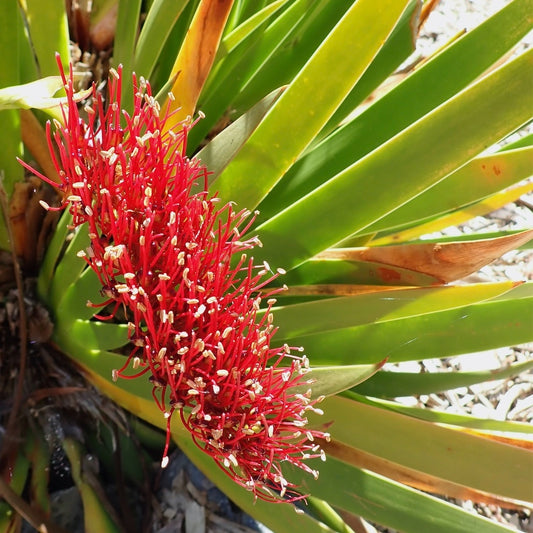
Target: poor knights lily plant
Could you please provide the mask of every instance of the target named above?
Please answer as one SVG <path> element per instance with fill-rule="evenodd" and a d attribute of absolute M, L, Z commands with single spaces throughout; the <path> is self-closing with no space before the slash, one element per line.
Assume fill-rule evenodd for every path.
<path fill-rule="evenodd" d="M 116 509 L 105 489 L 118 472 L 126 485 L 136 486 L 134 507 L 148 519 L 153 510 L 152 469 L 138 468 L 144 459 L 168 462 L 170 439 L 235 504 L 276 533 L 347 531 L 362 519 L 408 533 L 498 533 L 512 530 L 440 498 L 520 510 L 531 507 L 532 426 L 525 412 L 513 407 L 506 420 L 477 418 L 466 406 L 458 413 L 447 410 L 447 392 L 497 379 L 506 381 L 533 368 L 527 347 L 493 369 L 485 351 L 532 342 L 533 284 L 526 275 L 495 282 L 476 282 L 470 275 L 511 249 L 529 255 L 533 236 L 529 215 L 503 231 L 455 234 L 460 225 L 523 197 L 530 205 L 533 135 L 523 129 L 532 119 L 533 49 L 509 53 L 532 29 L 533 0 L 510 0 L 501 10 L 420 61 L 417 36 L 438 2 L 415 0 L 188 0 L 179 2 L 128 0 L 87 3 L 0 1 L 0 20 L 10 20 L 0 34 L 0 176 L 4 176 L 0 237 L 0 442 L 0 533 L 20 531 L 23 517 L 37 530 L 61 531 L 48 521 L 54 484 L 55 430 L 40 414 L 57 411 L 65 431 L 59 438 L 83 503 L 86 533 L 141 530 L 127 504 Z M 309 493 L 304 513 L 271 502 L 296 500 Z M 101 471 L 85 480 L 83 458 L 91 454 Z M 405 406 L 404 397 L 439 399 L 436 406 Z M 460 354 L 476 354 L 480 371 L 463 369 Z M 176 100 L 159 104 L 153 96 L 170 90 Z M 85 92 L 77 80 L 90 79 L 95 85 Z M 57 77 L 57 50 L 63 62 L 64 75 Z M 44 327 L 35 317 L 49 317 Z"/>
<path fill-rule="evenodd" d="M 327 433 L 307 429 L 306 411 L 319 413 L 305 377 L 309 363 L 301 348 L 276 347 L 271 340 L 276 331 L 271 310 L 278 290 L 264 288 L 282 272 L 272 273 L 268 264 L 255 264 L 250 252 L 261 243 L 257 237 L 243 238 L 256 216 L 245 210 L 237 212 L 206 189 L 208 170 L 196 159 L 189 159 L 185 153 L 190 120 L 179 123 L 177 129 L 168 129 L 167 120 L 172 113 L 161 111 L 148 82 L 134 78 L 134 108 L 132 116 L 121 109 L 121 68 L 111 70 L 108 102 L 93 88 L 93 103 L 83 108 L 88 118 L 82 119 L 75 98 L 72 72 L 66 77 L 58 60 L 67 96 L 62 124 L 55 120 L 55 131 L 48 122 L 49 148 L 61 181 L 59 185 L 33 170 L 44 180 L 60 189 L 64 197 L 61 207 L 42 206 L 50 210 L 68 207 L 73 217 L 73 228 L 86 224 L 91 245 L 78 253 L 97 274 L 106 300 L 101 305 L 107 314 L 95 316 L 100 320 L 113 320 L 120 308 L 126 316 L 131 349 L 122 368 L 113 371 L 113 379 L 132 379 L 147 375 L 153 386 L 152 396 L 167 420 L 167 436 L 162 465 L 167 466 L 172 416 L 177 411 L 196 444 L 214 459 L 233 479 L 262 499 L 277 501 L 288 492 L 289 500 L 303 498 L 283 475 L 282 463 L 287 462 L 318 476 L 303 460 L 326 456 L 314 438 L 328 439 Z"/>

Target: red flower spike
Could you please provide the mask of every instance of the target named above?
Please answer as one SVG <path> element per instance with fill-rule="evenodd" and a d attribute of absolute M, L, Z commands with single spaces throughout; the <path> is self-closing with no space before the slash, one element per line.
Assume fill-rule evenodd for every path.
<path fill-rule="evenodd" d="M 64 192 L 64 206 L 69 204 L 74 226 L 88 224 L 91 247 L 79 253 L 99 277 L 107 304 L 114 303 L 113 313 L 122 305 L 129 318 L 129 335 L 133 348 L 122 369 L 114 371 L 113 379 L 137 377 L 148 373 L 153 386 L 153 396 L 167 420 L 167 440 L 162 463 L 167 462 L 171 417 L 176 409 L 196 444 L 236 481 L 264 500 L 277 501 L 287 495 L 289 501 L 303 498 L 284 477 L 281 465 L 286 461 L 316 476 L 303 460 L 325 456 L 313 438 L 329 438 L 324 432 L 306 430 L 306 411 L 315 410 L 315 402 L 300 393 L 307 368 L 307 357 L 291 354 L 290 347 L 272 348 L 272 291 L 265 310 L 259 313 L 262 297 L 260 290 L 276 277 L 267 265 L 257 265 L 245 254 L 259 243 L 258 238 L 242 239 L 255 218 L 246 211 L 235 212 L 231 204 L 221 205 L 218 199 L 207 196 L 207 170 L 198 160 L 186 158 L 186 141 L 191 122 L 183 122 L 177 131 L 166 131 L 167 114 L 162 114 L 147 82 L 134 78 L 134 109 L 132 117 L 120 109 L 121 67 L 110 78 L 107 106 L 93 87 L 93 105 L 84 107 L 88 120 L 81 119 L 74 97 L 73 78 L 62 75 L 69 104 L 63 108 L 64 126 L 56 124 L 53 134 L 48 126 L 50 149 Z M 199 183 L 203 192 L 192 194 L 192 186 Z M 56 159 L 53 146 L 59 151 Z"/>

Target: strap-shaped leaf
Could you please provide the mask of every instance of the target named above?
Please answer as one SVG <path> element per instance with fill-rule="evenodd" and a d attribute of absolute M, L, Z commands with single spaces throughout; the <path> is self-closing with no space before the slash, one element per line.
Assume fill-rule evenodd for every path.
<path fill-rule="evenodd" d="M 57 225 L 46 251 L 44 259 L 40 269 L 37 284 L 38 291 L 39 295 L 45 302 L 49 303 L 49 293 L 53 278 L 56 264 L 65 245 L 66 239 L 69 231 L 68 227 L 72 221 L 72 215 L 66 210 L 61 217 Z"/>
<path fill-rule="evenodd" d="M 57 319 L 63 323 L 64 330 L 68 331 L 70 323 L 77 319 L 89 319 L 97 313 L 100 309 L 87 305 L 89 301 L 95 304 L 103 303 L 105 299 L 100 293 L 101 284 L 95 272 L 90 268 L 86 268 L 83 272 L 76 280 L 76 282 L 64 288 L 61 292 L 58 286 L 58 299 L 54 308 Z M 60 331 L 61 327 L 57 326 L 55 331 L 57 335 Z"/>
<path fill-rule="evenodd" d="M 149 10 L 145 20 L 135 49 L 134 60 L 134 69 L 136 73 L 150 79 L 152 73 L 157 63 L 158 58 L 171 31 L 189 0 L 154 0 Z"/>
<path fill-rule="evenodd" d="M 257 228 L 264 247 L 256 253 L 256 258 L 287 269 L 292 268 L 327 248 L 360 231 L 419 194 L 467 162 L 490 145 L 529 120 L 533 106 L 533 94 L 529 89 L 530 79 L 533 75 L 533 50 L 530 50 L 465 90 L 329 181 Z"/>
<path fill-rule="evenodd" d="M 89 350 L 111 350 L 119 348 L 125 345 L 128 341 L 128 328 L 126 324 L 119 324 L 100 321 L 82 320 L 74 320 L 68 328 L 69 334 L 75 337 L 75 339 Z"/>
<path fill-rule="evenodd" d="M 49 0 L 45 2 L 38 0 L 26 0 L 22 5 L 26 16 L 32 47 L 38 63 L 39 77 L 57 74 L 57 65 L 54 53 L 60 54 L 64 68 L 68 71 L 69 53 L 69 33 L 67 15 L 64 2 L 60 0 Z M 4 27 L 9 24 L 3 23 Z"/>
<path fill-rule="evenodd" d="M 18 55 L 12 51 L 21 47 L 25 40 L 23 36 L 23 23 L 20 16 L 19 6 L 17 0 L 6 0 L 0 3 L 0 18 L 3 22 L 0 34 L 0 53 L 2 57 L 2 68 L 0 68 L 0 88 L 21 84 L 20 67 Z M 18 111 L 12 109 L 0 111 L 0 143 L 2 147 L 0 154 L 0 173 L 3 187 L 8 196 L 12 195 L 15 183 L 23 181 L 24 177 L 23 167 L 17 163 L 17 157 L 22 157 L 23 149 L 21 140 L 20 115 Z M 3 215 L 0 220 L 0 246 L 8 250 L 12 245 L 9 240 Z"/>
<path fill-rule="evenodd" d="M 262 9 L 258 10 L 255 14 L 244 20 L 239 26 L 235 28 L 223 38 L 218 55 L 221 57 L 232 51 L 237 46 L 262 24 L 275 14 L 276 12 L 286 4 L 288 0 L 276 0 L 267 5 Z"/>
<path fill-rule="evenodd" d="M 315 399 L 324 396 L 330 396 L 342 392 L 363 382 L 375 374 L 383 364 L 381 363 L 371 365 L 355 365 L 345 366 L 313 367 L 305 376 L 305 381 L 311 380 L 311 384 L 303 384 L 298 386 L 296 390 L 304 394 L 310 389 L 311 391 L 311 397 Z"/>
<path fill-rule="evenodd" d="M 36 81 L 21 85 L 16 85 L 0 89 L 0 110 L 13 109 L 27 109 L 31 108 L 44 109 L 60 105 L 61 99 L 53 97 L 63 86 L 60 76 L 49 76 Z"/>
<path fill-rule="evenodd" d="M 461 485 L 457 483 L 431 475 L 426 472 L 421 472 L 397 463 L 392 462 L 360 449 L 351 447 L 343 443 L 333 441 L 324 445 L 325 453 L 332 457 L 359 468 L 366 469 L 413 488 L 435 494 L 445 495 L 449 498 L 455 498 L 461 500 L 469 500 L 477 503 L 493 505 L 505 508 L 515 508 L 519 509 L 524 506 L 508 498 L 486 493 L 482 491 Z"/>
<path fill-rule="evenodd" d="M 464 353 L 470 353 L 533 341 L 533 296 L 531 284 L 524 284 L 530 295 L 523 297 L 511 290 L 501 298 L 439 311 L 417 313 L 401 318 L 387 319 L 331 331 L 285 336 L 283 329 L 283 321 L 280 316 L 275 322 L 281 326 L 277 341 L 303 346 L 313 365 L 374 363 L 386 358 L 391 362 L 447 357 Z M 404 291 L 396 291 L 389 296 L 394 303 L 395 295 Z M 314 325 L 320 321 L 315 317 Z M 302 330 L 307 326 L 301 324 Z M 323 302 L 312 302 L 317 305 Z"/>
<path fill-rule="evenodd" d="M 321 472 L 316 482 L 301 479 L 304 492 L 312 492 L 315 496 L 323 499 L 338 509 L 342 509 L 369 520 L 406 533 L 418 533 L 426 531 L 434 533 L 496 533 L 511 532 L 509 528 L 464 510 L 447 502 L 418 491 L 367 470 L 361 469 L 330 456 L 325 463 L 314 461 L 309 464 Z M 352 418 L 351 430 L 355 436 L 361 433 L 369 433 L 373 431 L 374 423 L 354 427 Z M 294 469 L 290 469 L 287 475 L 292 479 L 298 479 L 298 474 Z M 394 436 L 391 432 L 385 437 L 392 447 L 394 443 Z"/>
<path fill-rule="evenodd" d="M 294 0 L 286 9 L 271 21 L 266 21 L 250 34 L 230 53 L 214 65 L 199 102 L 199 107 L 205 114 L 205 118 L 197 124 L 190 133 L 188 146 L 197 146 L 200 142 L 222 117 L 225 111 L 236 107 L 236 98 L 246 95 L 250 101 L 248 105 L 244 105 L 241 113 L 247 110 L 268 93 L 291 81 L 300 62 L 305 61 L 316 47 L 324 31 L 323 26 L 327 28 L 338 20 L 349 4 L 349 0 L 340 0 L 334 3 L 315 2 L 311 0 Z M 258 75 L 263 79 L 258 87 L 247 87 Z M 290 52 L 288 62 L 281 61 L 288 52 Z M 309 43 L 303 37 L 309 35 L 313 41 Z M 310 21 L 316 22 L 310 27 Z M 243 92 L 245 85 L 247 89 Z"/>
<path fill-rule="evenodd" d="M 449 482 L 514 500 L 531 501 L 530 469 L 526 465 L 533 466 L 533 451 L 511 446 L 488 439 L 412 418 L 392 411 L 356 401 L 352 398 L 335 396 L 326 399 L 322 405 L 325 415 L 321 417 L 310 415 L 314 423 L 324 424 L 330 421 L 334 422 L 329 428 L 333 441 L 419 472 L 423 472 Z M 354 431 L 354 424 L 363 428 L 372 428 L 372 431 Z"/>
<path fill-rule="evenodd" d="M 465 209 L 465 214 L 470 212 L 471 204 L 481 201 L 530 176 L 533 165 L 533 147 L 526 147 L 497 153 L 476 158 L 471 161 L 410 201 L 368 227 L 364 232 L 373 233 L 380 232 L 423 221 L 441 216 L 459 209 Z M 387 242 L 402 242 L 398 238 Z M 517 197 L 524 193 L 518 192 Z"/>
<path fill-rule="evenodd" d="M 474 430 L 479 430 L 488 434 L 491 432 L 499 432 L 509 434 L 517 433 L 520 434 L 533 435 L 533 427 L 531 424 L 512 421 L 505 421 L 488 419 L 475 417 L 471 415 L 463 415 L 422 407 L 411 407 L 392 401 L 375 398 L 369 398 L 351 391 L 343 394 L 343 395 L 356 400 L 360 402 L 391 410 L 392 411 L 405 414 L 412 417 L 430 422 Z"/>
<path fill-rule="evenodd" d="M 394 27 L 407 4 L 407 0 L 384 0 L 378 4 L 371 0 L 358 0 L 347 12 L 317 50 L 232 162 L 212 186 L 224 201 L 235 201 L 242 207 L 252 209 L 258 204 L 320 131 L 369 65 Z"/>
<path fill-rule="evenodd" d="M 415 71 L 410 76 L 353 120 L 337 130 L 293 166 L 259 207 L 261 214 L 257 222 L 264 221 L 300 199 L 378 147 L 453 96 L 482 74 L 532 29 L 530 14 L 533 10 L 533 0 L 515 0 L 495 15 L 451 45 Z M 393 171 L 394 180 L 401 174 Z"/>
<path fill-rule="evenodd" d="M 199 96 L 213 63 L 227 18 L 234 0 L 201 0 L 186 34 L 179 53 L 171 72 L 170 77 L 177 76 L 172 91 L 174 98 L 170 103 L 170 109 L 175 112 L 166 122 L 167 129 L 172 129 L 173 125 L 189 116 L 193 116 Z"/>
<path fill-rule="evenodd" d="M 259 102 L 251 109 L 226 128 L 195 155 L 209 170 L 209 184 L 215 180 L 231 161 L 235 155 L 257 127 L 265 115 L 274 104 L 283 92 L 284 88 L 276 90 L 268 95 Z"/>
<path fill-rule="evenodd" d="M 494 194 L 484 199 L 442 216 L 431 217 L 425 222 L 376 238 L 373 242 L 374 245 L 387 245 L 396 242 L 400 242 L 411 241 L 427 234 L 441 231 L 451 226 L 457 226 L 466 222 L 477 216 L 484 216 L 512 202 L 516 201 L 519 197 L 532 191 L 533 189 L 533 182 L 526 181 L 519 185 Z M 352 238 L 344 242 L 350 242 Z M 359 236 L 353 240 L 360 239 Z M 379 220 L 376 224 L 380 224 Z"/>
<path fill-rule="evenodd" d="M 142 0 L 129 0 L 126 2 L 119 2 L 118 14 L 117 19 L 113 51 L 113 63 L 115 67 L 119 65 L 123 65 L 122 90 L 122 107 L 131 113 L 133 104 L 132 83 L 132 75 L 134 56 L 135 44 L 137 37 L 138 27 Z"/>
<path fill-rule="evenodd" d="M 344 328 L 409 318 L 450 309 L 455 309 L 502 295 L 507 295 L 516 284 L 509 282 L 430 288 L 414 288 L 380 292 L 292 305 L 274 309 L 275 324 L 280 328 L 276 336 L 285 339 L 311 335 L 316 333 L 322 335 L 330 331 L 339 331 Z"/>
<path fill-rule="evenodd" d="M 388 39 L 361 78 L 337 110 L 317 137 L 316 142 L 327 136 L 335 128 L 368 97 L 372 95 L 374 90 L 392 74 L 416 49 L 416 40 L 419 27 L 419 1 L 411 0 Z"/>
<path fill-rule="evenodd" d="M 67 291 L 73 287 L 88 264 L 81 258 L 77 256 L 77 253 L 86 249 L 90 244 L 87 227 L 78 227 L 69 243 L 61 260 L 58 264 L 51 281 L 49 300 L 52 308 L 58 308 L 59 304 Z M 94 289 L 96 294 L 100 287 Z"/>
<path fill-rule="evenodd" d="M 512 150 L 527 147 L 533 146 L 533 133 L 529 133 L 506 145 L 502 147 L 500 151 Z"/>
<path fill-rule="evenodd" d="M 438 372 L 420 373 L 392 372 L 382 371 L 377 373 L 369 379 L 359 385 L 354 389 L 357 393 L 377 397 L 386 397 L 390 398 L 426 394 L 463 387 L 468 387 L 475 384 L 488 381 L 504 379 L 527 371 L 533 368 L 533 360 L 494 369 L 465 372 Z"/>

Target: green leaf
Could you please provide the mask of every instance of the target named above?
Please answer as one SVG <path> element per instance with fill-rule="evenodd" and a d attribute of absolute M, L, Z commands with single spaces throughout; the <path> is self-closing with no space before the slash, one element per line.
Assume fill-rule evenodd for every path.
<path fill-rule="evenodd" d="M 142 0 L 129 0 L 127 1 L 120 1 L 119 5 L 113 51 L 113 64 L 116 68 L 120 63 L 123 67 L 122 86 L 122 107 L 127 111 L 131 113 L 133 104 L 132 83 L 131 77 L 133 68 L 135 44 L 137 36 Z"/>
<path fill-rule="evenodd" d="M 64 331 L 56 333 L 56 337 L 62 344 L 68 348 L 67 355 L 82 367 L 89 380 L 107 396 L 120 405 L 144 420 L 161 429 L 166 429 L 166 419 L 157 406 L 152 395 L 152 386 L 147 378 L 123 379 L 116 383 L 113 380 L 113 371 L 122 368 L 126 361 L 127 357 L 113 352 L 98 350 L 91 350 L 79 343 Z"/>
<path fill-rule="evenodd" d="M 192 19 L 199 0 L 189 0 L 171 30 L 170 34 L 166 40 L 160 53 L 157 62 L 157 66 L 150 77 L 151 86 L 156 94 L 169 83 L 169 78 L 174 81 L 170 74 L 188 28 Z M 169 91 L 166 89 L 165 97 Z"/>
<path fill-rule="evenodd" d="M 15 184 L 23 180 L 23 171 L 22 166 L 17 163 L 17 158 L 22 157 L 22 146 L 20 128 L 20 114 L 18 110 L 0 111 L 0 141 L 3 147 L 0 159 L 0 180 L 7 196 L 11 196 L 14 190 Z M 0 246 L 5 249 L 9 249 L 11 246 L 3 217 L 0 220 Z M 7 142 L 1 142 L 4 137 L 8 138 Z"/>
<path fill-rule="evenodd" d="M 320 397 L 333 395 L 353 387 L 369 378 L 378 371 L 383 364 L 379 363 L 372 365 L 360 365 L 320 367 L 316 367 L 310 368 L 309 372 L 305 375 L 305 383 L 297 386 L 294 390 L 304 394 L 309 388 L 311 391 L 311 398 L 315 399 Z"/>
<path fill-rule="evenodd" d="M 101 284 L 95 272 L 90 268 L 86 268 L 76 281 L 76 282 L 67 287 L 62 288 L 57 284 L 57 296 L 53 295 L 56 302 L 54 308 L 57 319 L 63 323 L 63 327 L 68 331 L 68 325 L 77 319 L 89 319 L 101 309 L 86 305 L 90 302 L 97 305 L 107 300 L 100 294 Z M 55 331 L 57 335 L 61 328 L 58 324 Z"/>
<path fill-rule="evenodd" d="M 508 532 L 512 530 L 487 519 L 471 513 L 449 503 L 410 488 L 368 471 L 357 468 L 329 456 L 325 463 L 309 462 L 311 467 L 320 470 L 318 481 L 306 483 L 302 490 L 312 492 L 314 496 L 323 499 L 336 508 L 345 510 L 370 521 L 375 522 L 405 533 L 419 533 L 423 532 L 440 533 L 495 533 Z M 372 421 L 369 426 L 356 428 L 354 434 L 373 432 L 374 425 Z M 299 472 L 291 468 L 286 475 L 292 480 L 298 481 Z M 388 434 L 385 438 L 392 446 L 394 434 Z"/>
<path fill-rule="evenodd" d="M 54 278 L 55 268 L 66 243 L 67 236 L 70 230 L 68 226 L 72 223 L 72 215 L 67 211 L 63 212 L 46 250 L 45 256 L 39 272 L 37 283 L 39 297 L 49 304 L 49 294 Z"/>
<path fill-rule="evenodd" d="M 467 162 L 484 149 L 529 119 L 533 105 L 533 94 L 528 89 L 530 76 L 533 76 L 533 50 L 530 50 L 486 77 L 448 101 L 361 160 L 257 228 L 263 247 L 255 254 L 257 260 L 268 259 L 269 263 L 288 270 L 351 235 L 361 232 L 373 222 L 400 206 Z M 357 201 L 362 190 L 371 201 Z"/>
<path fill-rule="evenodd" d="M 286 48 L 290 42 L 293 47 L 301 44 L 295 37 L 300 24 L 306 15 L 313 17 L 317 12 L 321 13 L 327 8 L 339 10 L 338 3 L 343 5 L 347 2 L 343 0 L 334 4 L 317 3 L 310 0 L 295 0 L 285 11 L 270 24 L 265 22 L 254 31 L 227 56 L 214 64 L 199 100 L 199 108 L 205 113 L 205 117 L 190 133 L 188 143 L 189 147 L 196 147 L 213 127 L 219 121 L 226 110 L 234 108 L 235 95 L 239 94 L 248 79 L 257 71 L 264 72 L 265 67 L 273 63 L 277 52 L 281 48 Z M 246 110 L 273 90 L 287 83 L 291 78 L 281 69 L 282 73 L 286 75 L 281 83 L 269 83 L 261 86 L 261 93 L 254 93 L 253 102 L 245 108 Z"/>
<path fill-rule="evenodd" d="M 218 54 L 221 57 L 229 53 L 243 41 L 254 31 L 278 11 L 282 7 L 286 4 L 288 0 L 275 0 L 249 17 L 244 20 L 239 26 L 234 29 L 223 38 Z"/>
<path fill-rule="evenodd" d="M 53 117 L 61 117 L 59 109 L 55 110 L 50 108 L 59 108 L 60 104 L 65 103 L 66 98 L 55 98 L 54 96 L 63 86 L 60 76 L 48 76 L 48 77 L 21 85 L 12 86 L 0 89 L 0 110 L 9 109 L 27 109 L 32 108 L 48 110 Z M 87 90 L 75 94 L 75 99 L 80 100 L 91 94 L 91 90 Z"/>
<path fill-rule="evenodd" d="M 425 235 L 423 239 L 417 239 L 408 242 L 411 244 L 420 243 L 443 243 L 454 242 L 473 241 L 491 239 L 521 234 L 525 230 L 501 230 L 501 231 L 470 233 L 460 235 L 446 236 L 438 236 L 431 238 Z M 532 241 L 530 241 L 517 248 L 519 250 L 523 250 L 530 249 L 533 245 Z"/>
<path fill-rule="evenodd" d="M 69 334 L 73 336 L 89 350 L 112 350 L 124 346 L 128 341 L 128 328 L 126 324 L 118 324 L 99 321 L 83 320 L 74 320 L 72 324 L 69 328 Z"/>
<path fill-rule="evenodd" d="M 374 398 L 369 398 L 349 391 L 342 394 L 343 396 L 371 405 L 407 415 L 422 420 L 438 424 L 461 427 L 489 432 L 533 434 L 533 426 L 530 424 L 511 421 L 504 421 L 478 418 L 470 415 L 463 415 L 431 409 L 415 407 L 409 407 L 399 403 L 392 401 Z"/>
<path fill-rule="evenodd" d="M 158 58 L 171 31 L 189 0 L 156 0 L 152 3 L 145 20 L 135 48 L 134 59 L 133 63 L 135 72 L 149 79 L 158 62 Z"/>
<path fill-rule="evenodd" d="M 432 219 L 459 209 L 465 209 L 471 204 L 482 200 L 530 176 L 533 162 L 533 147 L 527 147 L 498 153 L 476 158 L 403 205 L 388 215 L 367 227 L 365 232 L 372 233 L 383 231 Z"/>
<path fill-rule="evenodd" d="M 452 97 L 482 74 L 533 28 L 530 14 L 533 9 L 533 2 L 529 0 L 515 0 L 495 15 L 448 47 L 414 72 L 400 84 L 354 119 L 333 133 L 312 151 L 297 161 L 260 206 L 261 218 L 257 222 L 266 220 L 314 190 L 331 178 L 377 148 Z M 402 168 L 391 170 L 391 179 L 402 182 L 398 178 L 402 173 Z M 519 99 L 531 92 L 525 89 Z M 366 196 L 373 191 L 365 189 Z M 412 162 L 416 162 L 419 157 L 415 156 Z"/>
<path fill-rule="evenodd" d="M 387 232 L 376 237 L 372 242 L 373 246 L 389 245 L 398 242 L 417 240 L 424 242 L 421 237 L 430 233 L 439 232 L 451 226 L 458 226 L 465 223 L 477 216 L 484 216 L 515 201 L 523 195 L 527 194 L 533 190 L 533 184 L 526 181 L 517 186 L 506 189 L 481 200 L 470 204 L 464 207 L 436 217 L 429 217 L 424 221 L 419 221 L 416 225 L 408 224 L 401 228 L 395 228 L 392 233 Z M 497 234 L 492 238 L 498 238 L 503 236 L 503 234 Z M 347 239 L 346 244 L 353 240 Z"/>
<path fill-rule="evenodd" d="M 531 134 L 526 134 L 522 137 L 517 140 L 506 145 L 500 149 L 501 153 L 503 151 L 521 148 L 533 146 L 533 133 L 529 133 Z"/>
<path fill-rule="evenodd" d="M 72 237 L 61 260 L 58 264 L 51 281 L 50 292 L 49 297 L 51 306 L 55 309 L 59 309 L 59 303 L 63 298 L 66 291 L 72 290 L 73 285 L 77 282 L 87 265 L 86 261 L 77 255 L 78 252 L 83 251 L 90 245 L 90 240 L 88 234 L 88 230 L 86 226 L 79 226 L 71 235 Z M 102 287 L 98 286 L 95 293 Z"/>
<path fill-rule="evenodd" d="M 227 168 L 214 183 L 213 187 L 224 201 L 234 201 L 242 207 L 252 209 L 257 205 L 320 131 L 371 62 L 394 27 L 397 20 L 405 8 L 408 0 L 384 0 L 377 6 L 372 0 L 359 0 L 348 11 L 331 32 L 290 85 Z M 280 129 L 283 124 L 290 124 L 290 128 Z M 255 176 L 253 181 L 249 179 L 250 174 Z M 350 54 L 345 53 L 346 48 L 350 50 Z"/>
<path fill-rule="evenodd" d="M 483 301 L 508 292 L 516 285 L 511 282 L 494 283 L 433 288 L 421 288 L 384 291 L 287 306 L 273 309 L 274 320 L 279 329 L 276 338 L 277 342 L 283 342 L 288 339 L 316 334 L 323 335 L 331 331 L 339 331 L 344 328 L 420 317 L 426 314 L 451 309 L 460 309 L 465 306 Z"/>
<path fill-rule="evenodd" d="M 262 55 L 258 60 L 251 58 L 255 68 L 251 69 L 252 76 L 247 79 L 245 84 L 234 100 L 233 104 L 238 115 L 249 108 L 257 99 L 273 88 L 290 83 L 299 73 L 304 66 L 353 4 L 353 0 L 338 0 L 334 2 L 324 2 L 308 1 L 302 17 L 290 32 L 284 34 L 279 27 L 271 36 L 276 42 L 274 50 L 265 59 Z"/>
<path fill-rule="evenodd" d="M 23 4 L 27 19 L 32 47 L 38 62 L 39 75 L 42 77 L 56 74 L 58 70 L 55 54 L 59 53 L 64 68 L 67 72 L 70 59 L 69 43 L 70 39 L 68 25 L 67 14 L 64 0 L 26 0 Z"/>
<path fill-rule="evenodd" d="M 239 118 L 226 128 L 195 155 L 210 170 L 209 179 L 209 184 L 215 180 L 231 161 L 235 155 L 257 127 L 266 114 L 278 99 L 282 93 L 284 89 L 282 88 L 274 91 L 265 97 L 246 113 Z"/>
<path fill-rule="evenodd" d="M 17 13 L 6 20 L 12 21 L 14 23 L 5 26 L 2 33 L 9 43 L 9 49 L 10 60 L 4 55 L 2 62 L 3 66 L 7 67 L 7 62 L 16 60 L 18 64 L 19 76 L 17 80 L 13 80 L 13 83 L 26 83 L 34 80 L 40 77 L 38 69 L 36 56 L 30 36 L 27 30 L 27 19 L 26 21 L 23 9 L 17 9 Z M 13 32 L 17 32 L 18 49 L 16 53 L 13 44 L 16 40 L 8 38 Z M 51 71 L 51 74 L 57 74 L 57 63 L 54 62 L 55 70 Z M 47 58 L 55 61 L 54 55 L 55 49 L 52 53 L 52 58 Z M 3 4 L 9 4 L 13 0 L 9 0 Z"/>
<path fill-rule="evenodd" d="M 410 396 L 433 393 L 463 387 L 468 387 L 478 383 L 508 378 L 529 370 L 533 368 L 533 360 L 514 364 L 496 369 L 466 372 L 442 372 L 414 373 L 390 371 L 382 371 L 375 374 L 369 379 L 358 385 L 353 389 L 357 393 L 370 396 L 391 398 L 402 396 Z"/>
<path fill-rule="evenodd" d="M 533 331 L 531 327 L 533 320 L 533 284 L 529 283 L 525 286 L 529 291 L 529 296 L 521 297 L 516 291 L 511 291 L 503 298 L 468 305 L 452 307 L 444 310 L 409 314 L 397 309 L 395 319 L 384 311 L 382 318 L 377 317 L 376 321 L 344 328 L 305 334 L 306 326 L 303 321 L 291 324 L 289 336 L 284 331 L 284 317 L 280 316 L 275 319 L 280 329 L 275 341 L 304 346 L 312 365 L 344 365 L 377 362 L 385 358 L 393 362 L 452 356 L 463 353 L 470 353 L 533 341 Z M 315 315 L 314 319 L 308 316 L 306 323 L 312 322 L 317 332 L 325 315 Z M 337 314 L 332 306 L 327 320 L 333 321 L 335 316 L 339 322 L 344 320 L 341 314 Z M 399 291 L 390 294 L 391 308 L 398 303 Z M 318 306 L 328 301 L 309 304 Z M 354 323 L 360 319 L 355 313 Z M 300 323 L 300 334 L 295 326 Z"/>
<path fill-rule="evenodd" d="M 229 20 L 229 25 L 227 29 L 227 33 L 231 31 L 251 17 L 252 17 L 259 11 L 265 8 L 273 0 L 236 0 L 233 7 L 231 16 Z"/>
<path fill-rule="evenodd" d="M 354 530 L 347 525 L 342 518 L 326 501 L 310 496 L 306 497 L 307 511 L 313 516 L 317 518 L 336 531 L 340 533 L 354 533 Z"/>
<path fill-rule="evenodd" d="M 420 6 L 418 0 L 411 0 L 407 8 L 400 17 L 396 26 L 386 42 L 355 86 L 319 134 L 315 142 L 325 137 L 335 128 L 371 94 L 389 75 L 414 52 L 416 48 L 415 44 L 419 25 L 419 10 Z"/>
<path fill-rule="evenodd" d="M 4 21 L 0 35 L 0 53 L 2 57 L 2 68 L 0 68 L 0 88 L 11 86 L 20 83 L 20 74 L 18 48 L 19 42 L 23 42 L 23 28 L 19 12 L 17 0 L 4 0 L 0 5 L 0 19 Z M 0 143 L 2 147 L 0 154 L 0 177 L 8 198 L 12 195 L 15 183 L 22 181 L 24 176 L 23 168 L 18 164 L 16 157 L 22 157 L 23 151 L 20 124 L 20 112 L 13 110 L 0 110 Z M 11 248 L 3 215 L 0 219 L 0 247 L 7 249 Z"/>
<path fill-rule="evenodd" d="M 322 405 L 324 416 L 310 415 L 310 420 L 322 424 L 334 421 L 327 429 L 334 441 L 416 471 L 456 484 L 515 500 L 531 501 L 533 497 L 529 467 L 533 467 L 533 455 L 531 451 L 423 421 L 343 397 L 336 396 L 325 399 Z M 372 431 L 354 431 L 354 424 L 361 428 L 372 428 Z"/>

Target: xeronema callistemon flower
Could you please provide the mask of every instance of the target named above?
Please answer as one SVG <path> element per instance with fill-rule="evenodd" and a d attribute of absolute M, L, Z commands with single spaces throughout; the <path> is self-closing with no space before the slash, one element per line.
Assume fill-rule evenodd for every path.
<path fill-rule="evenodd" d="M 121 306 L 126 312 L 132 349 L 123 367 L 114 371 L 114 379 L 149 375 L 155 400 L 167 420 L 167 439 L 162 464 L 167 465 L 171 417 L 176 410 L 195 441 L 232 478 L 262 499 L 276 501 L 285 496 L 290 500 L 302 498 L 281 471 L 284 461 L 318 476 L 303 460 L 325 456 L 314 438 L 329 438 L 325 433 L 307 429 L 306 411 L 317 411 L 304 377 L 309 364 L 305 355 L 296 355 L 294 347 L 272 347 L 274 291 L 264 288 L 276 277 L 267 264 L 255 265 L 246 253 L 260 243 L 256 237 L 243 239 L 254 219 L 248 211 L 235 212 L 230 203 L 224 205 L 207 191 L 207 171 L 198 160 L 187 158 L 185 151 L 190 119 L 167 131 L 168 112 L 162 114 L 147 82 L 134 78 L 134 109 L 132 117 L 120 109 L 121 69 L 111 71 L 107 106 L 93 87 L 93 103 L 84 107 L 87 119 L 82 119 L 75 98 L 72 78 L 61 71 L 68 102 L 62 107 L 64 126 L 58 122 L 47 127 L 49 148 L 62 183 L 58 185 L 37 173 L 42 178 L 63 191 L 63 203 L 57 210 L 68 206 L 73 216 L 73 227 L 87 224 L 91 245 L 79 253 L 99 277 L 110 313 L 109 320 Z"/>

